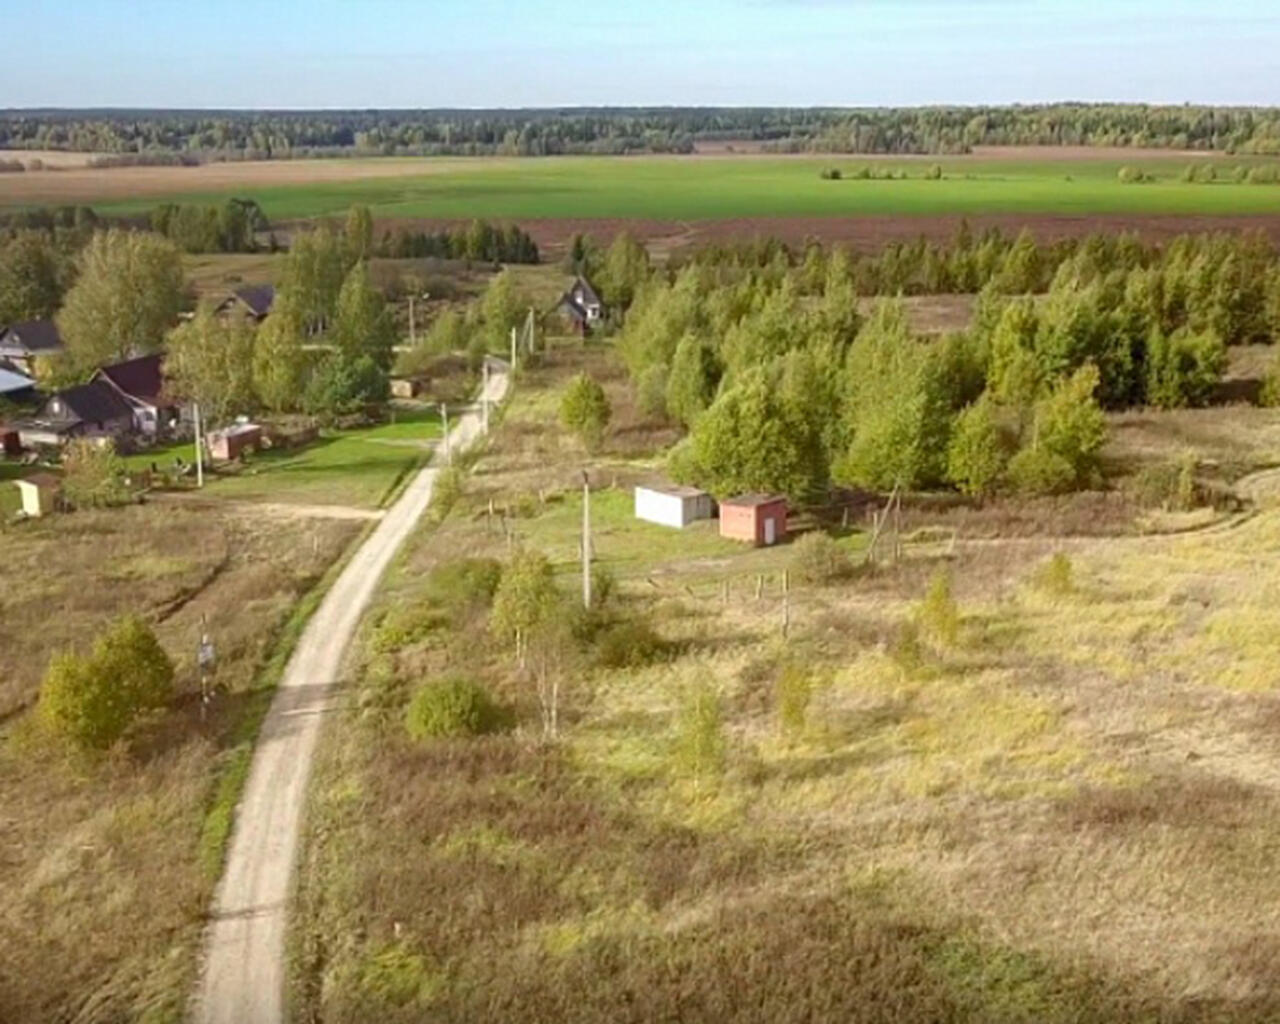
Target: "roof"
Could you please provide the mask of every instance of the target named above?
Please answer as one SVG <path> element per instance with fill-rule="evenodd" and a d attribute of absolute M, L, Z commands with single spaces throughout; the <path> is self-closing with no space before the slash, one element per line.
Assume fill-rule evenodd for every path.
<path fill-rule="evenodd" d="M 101 422 L 133 416 L 131 408 L 117 390 L 103 381 L 96 379 L 87 384 L 77 386 L 55 393 L 46 404 L 45 409 L 55 402 L 60 401 L 66 410 L 65 414 L 58 415 L 55 419 L 64 421 L 71 420 L 83 422 Z M 45 419 L 43 408 L 40 419 Z"/>
<path fill-rule="evenodd" d="M 48 320 L 32 320 L 13 323 L 0 331 L 0 348 L 10 348 L 28 355 L 60 351 L 63 347 L 63 342 L 55 324 Z"/>
<path fill-rule="evenodd" d="M 145 401 L 158 400 L 163 390 L 161 355 L 155 354 L 136 358 L 100 368 L 94 376 L 93 380 L 104 379 L 112 384 L 121 392 L 130 397 Z"/>
<path fill-rule="evenodd" d="M 575 280 L 569 291 L 570 295 L 576 288 L 581 288 L 584 300 L 588 303 L 598 305 L 602 304 L 600 297 L 594 288 L 586 278 L 580 275 L 575 278 Z"/>
<path fill-rule="evenodd" d="M 587 314 L 585 308 L 578 304 L 577 301 L 569 294 L 567 293 L 561 297 L 559 306 L 566 308 L 570 316 L 579 321 L 585 322 L 587 319 Z"/>
<path fill-rule="evenodd" d="M 728 498 L 720 502 L 721 506 L 755 507 L 772 504 L 788 502 L 786 496 L 778 494 L 749 493 Z"/>
<path fill-rule="evenodd" d="M 705 490 L 694 487 L 671 484 L 643 484 L 637 486 L 637 489 L 647 490 L 675 497 L 684 498 L 705 497 L 710 495 Z"/>
<path fill-rule="evenodd" d="M 271 285 L 258 285 L 238 288 L 233 293 L 255 316 L 264 317 L 270 312 L 275 299 L 275 288 Z"/>
<path fill-rule="evenodd" d="M 34 387 L 35 381 L 25 375 L 0 365 L 0 395 L 23 391 Z"/>
<path fill-rule="evenodd" d="M 26 477 L 14 481 L 19 484 L 27 484 L 32 485 L 38 488 L 56 488 L 61 486 L 62 479 L 58 475 L 48 472 L 37 472 Z"/>

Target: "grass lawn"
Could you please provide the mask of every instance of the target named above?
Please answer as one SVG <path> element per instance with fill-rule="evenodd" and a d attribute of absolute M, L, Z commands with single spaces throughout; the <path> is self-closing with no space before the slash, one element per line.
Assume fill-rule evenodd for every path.
<path fill-rule="evenodd" d="M 428 442 L 440 436 L 439 414 L 429 409 L 399 410 L 395 421 L 364 429 L 335 432 L 302 449 L 266 451 L 251 455 L 244 469 L 226 471 L 208 484 L 208 494 L 230 498 L 285 503 L 330 504 L 369 508 L 381 507 L 400 481 L 429 455 Z"/>
<path fill-rule="evenodd" d="M 1214 165 L 1223 179 L 1212 184 L 1183 183 L 1181 173 L 1192 158 L 1144 151 L 1120 157 L 1109 151 L 1096 159 L 1066 160 L 1033 155 L 940 157 L 936 159 L 869 159 L 856 156 L 715 158 L 658 156 L 515 159 L 442 159 L 423 163 L 429 173 L 275 186 L 237 185 L 218 191 L 184 192 L 94 204 L 104 213 L 138 213 L 163 200 L 213 202 L 229 194 L 253 195 L 273 221 L 340 214 L 356 203 L 367 203 L 376 217 L 486 218 L 621 218 L 707 220 L 746 217 L 828 217 L 883 214 L 918 215 L 1001 213 L 1078 214 L 1246 214 L 1276 212 L 1280 186 L 1237 184 L 1229 177 L 1236 166 L 1250 166 L 1266 158 L 1232 157 L 1193 158 Z M 906 180 L 855 180 L 853 174 L 865 165 L 907 175 Z M 1125 165 L 1139 168 L 1156 180 L 1142 184 L 1121 184 L 1116 174 Z M 924 172 L 934 161 L 943 168 L 943 180 L 924 180 Z M 844 181 L 819 180 L 820 169 L 840 168 Z"/>

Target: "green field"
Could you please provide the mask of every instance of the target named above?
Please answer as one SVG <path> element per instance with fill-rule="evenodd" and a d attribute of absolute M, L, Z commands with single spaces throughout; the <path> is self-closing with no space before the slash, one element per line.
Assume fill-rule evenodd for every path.
<path fill-rule="evenodd" d="M 928 215 L 997 213 L 1222 215 L 1280 213 L 1280 185 L 1245 184 L 1230 180 L 1234 168 L 1262 163 L 1259 158 L 1195 158 L 1144 152 L 1120 159 L 1112 153 L 1096 159 L 984 158 L 939 158 L 943 179 L 925 180 L 932 159 L 874 160 L 852 156 L 808 157 L 671 157 L 495 159 L 416 161 L 431 172 L 400 177 L 360 178 L 360 166 L 352 166 L 352 181 L 257 187 L 250 181 L 215 192 L 182 193 L 98 204 L 102 212 L 129 213 L 147 209 L 163 199 L 211 202 L 230 194 L 254 196 L 274 221 L 339 214 L 355 203 L 368 203 L 377 217 L 534 219 L 539 218 L 621 218 L 697 220 L 748 217 L 821 217 L 887 214 Z M 1223 181 L 1195 185 L 1180 180 L 1189 161 L 1212 162 Z M 905 180 L 857 180 L 850 177 L 863 166 L 908 175 Z M 1121 184 L 1116 174 L 1128 164 L 1156 178 L 1144 184 Z M 843 181 L 820 180 L 819 171 L 828 167 L 841 169 Z"/>

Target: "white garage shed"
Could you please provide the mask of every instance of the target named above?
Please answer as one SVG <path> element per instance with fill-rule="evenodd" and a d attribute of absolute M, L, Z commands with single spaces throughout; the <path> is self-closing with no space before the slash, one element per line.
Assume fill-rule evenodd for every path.
<path fill-rule="evenodd" d="M 678 528 L 682 528 L 697 520 L 708 519 L 714 515 L 714 501 L 708 493 L 697 488 L 671 485 L 636 486 L 634 493 L 636 518 L 662 525 Z"/>

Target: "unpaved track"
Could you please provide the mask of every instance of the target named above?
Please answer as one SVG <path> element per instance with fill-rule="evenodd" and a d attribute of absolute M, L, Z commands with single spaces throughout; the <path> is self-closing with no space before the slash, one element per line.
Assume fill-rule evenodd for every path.
<path fill-rule="evenodd" d="M 216 894 L 194 1014 L 198 1024 L 280 1024 L 283 1020 L 287 909 L 310 768 L 326 704 L 338 675 L 346 648 L 383 572 L 430 502 L 438 469 L 435 462 L 420 472 L 346 566 L 310 620 L 287 667 L 261 731 L 233 829 L 226 867 Z M 449 436 L 449 447 L 462 451 L 481 434 L 480 414 L 465 413 Z M 508 374 L 501 370 L 490 375 L 488 397 L 499 402 L 507 391 Z"/>

